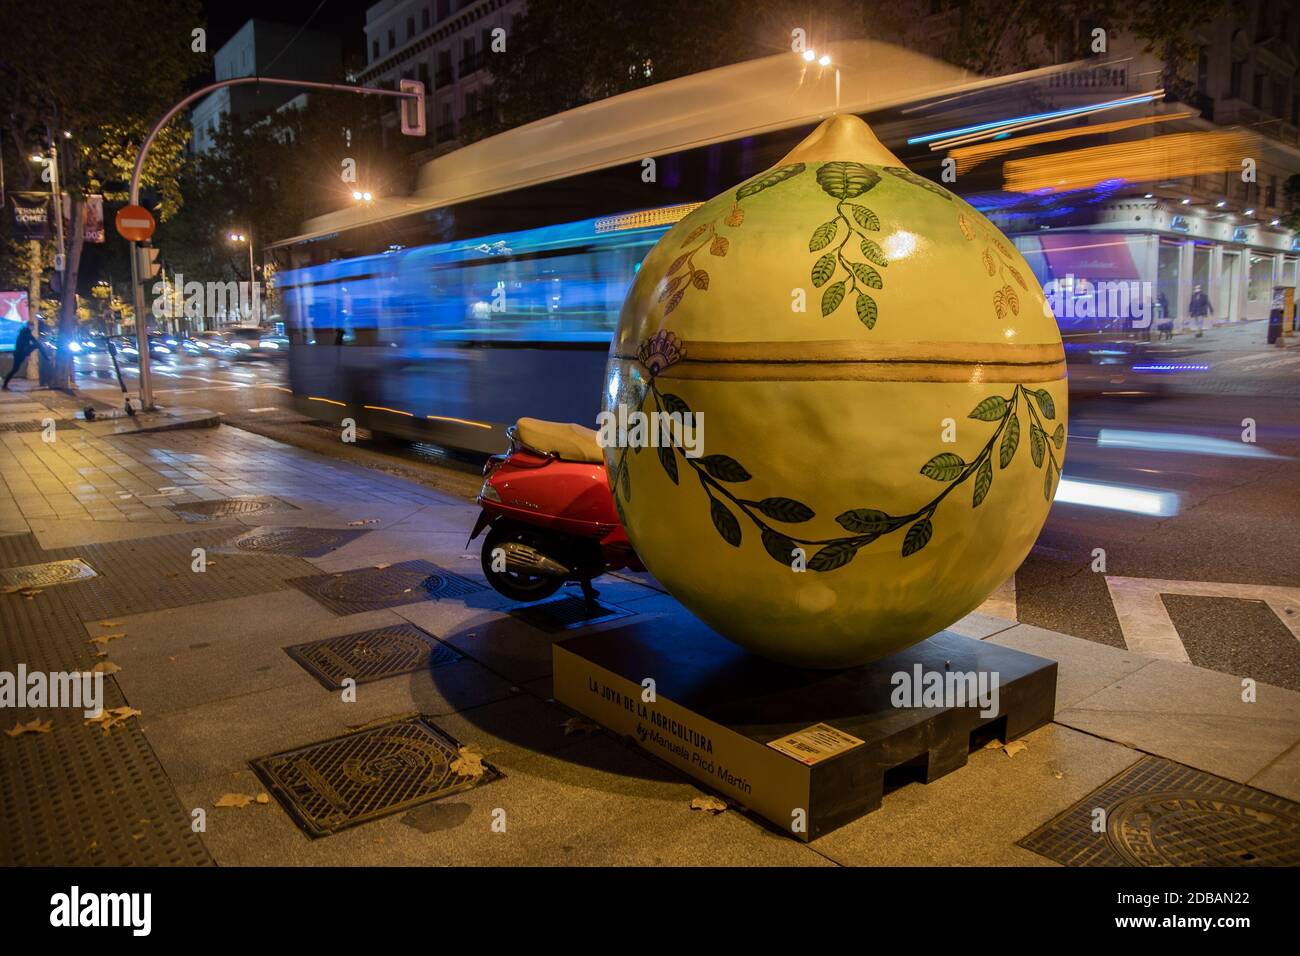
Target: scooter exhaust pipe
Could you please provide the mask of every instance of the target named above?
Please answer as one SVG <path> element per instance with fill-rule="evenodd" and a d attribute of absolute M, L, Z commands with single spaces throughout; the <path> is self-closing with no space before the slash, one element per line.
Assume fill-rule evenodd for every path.
<path fill-rule="evenodd" d="M 558 577 L 568 577 L 573 573 L 571 569 L 534 548 L 518 542 L 508 542 L 503 545 L 506 567 L 510 570 L 528 574 Z"/>

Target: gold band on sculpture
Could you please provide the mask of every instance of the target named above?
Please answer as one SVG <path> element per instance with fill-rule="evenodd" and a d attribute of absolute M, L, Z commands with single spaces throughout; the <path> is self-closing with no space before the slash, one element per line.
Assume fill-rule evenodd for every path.
<path fill-rule="evenodd" d="M 660 371 L 665 378 L 724 381 L 825 380 L 864 381 L 955 382 L 971 383 L 1011 381 L 1025 383 L 1057 381 L 1066 377 L 1064 353 L 1061 344 L 1020 345 L 1007 343 L 918 342 L 870 343 L 834 341 L 770 342 L 725 342 L 691 341 L 682 360 Z M 635 362 L 639 357 L 619 351 L 614 357 Z"/>

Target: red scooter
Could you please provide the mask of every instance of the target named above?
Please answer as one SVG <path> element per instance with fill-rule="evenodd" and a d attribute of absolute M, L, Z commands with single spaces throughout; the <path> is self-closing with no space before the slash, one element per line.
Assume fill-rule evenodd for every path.
<path fill-rule="evenodd" d="M 511 446 L 506 454 L 489 457 L 484 469 L 485 480 L 477 500 L 483 509 L 470 536 L 471 543 L 485 528 L 490 528 L 482 546 L 481 563 L 488 581 L 497 592 L 517 601 L 538 601 L 551 595 L 566 581 L 578 581 L 588 602 L 593 602 L 597 594 L 590 581 L 601 574 L 622 568 L 644 571 L 618 518 L 596 432 L 578 425 L 522 418 L 507 431 Z"/>

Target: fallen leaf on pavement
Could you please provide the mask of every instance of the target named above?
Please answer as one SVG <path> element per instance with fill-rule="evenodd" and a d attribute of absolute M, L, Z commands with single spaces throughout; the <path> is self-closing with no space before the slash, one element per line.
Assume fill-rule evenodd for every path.
<path fill-rule="evenodd" d="M 379 519 L 370 518 L 368 519 L 363 519 L 351 521 L 348 522 L 348 526 L 353 527 L 361 526 L 378 523 Z"/>
<path fill-rule="evenodd" d="M 122 622 L 112 621 L 99 621 L 99 626 L 103 628 L 115 628 L 123 626 Z"/>
<path fill-rule="evenodd" d="M 690 805 L 692 810 L 703 810 L 713 814 L 717 814 L 723 812 L 729 808 L 727 802 L 715 796 L 709 795 L 694 798 Z"/>
<path fill-rule="evenodd" d="M 600 725 L 581 717 L 570 717 L 563 722 L 562 726 L 566 736 L 578 733 L 592 733 L 600 730 Z"/>
<path fill-rule="evenodd" d="M 988 749 L 992 750 L 1001 749 L 1003 746 L 1003 742 L 997 738 L 991 740 L 985 745 L 983 749 Z"/>
<path fill-rule="evenodd" d="M 12 729 L 6 731 L 6 734 L 11 737 L 16 737 L 26 733 L 50 733 L 52 730 L 52 721 L 49 720 L 43 721 L 35 719 L 25 724 L 21 723 L 16 723 Z"/>
<path fill-rule="evenodd" d="M 1010 759 L 1020 752 L 1028 749 L 1027 744 L 1022 740 L 1008 742 L 1002 749 Z"/>
<path fill-rule="evenodd" d="M 94 666 L 91 670 L 92 673 L 97 673 L 112 674 L 121 670 L 120 666 L 110 661 L 102 661 Z"/>
<path fill-rule="evenodd" d="M 477 778 L 483 776 L 487 769 L 483 764 L 484 755 L 467 746 L 461 746 L 458 751 L 459 755 L 451 764 L 451 769 L 460 776 Z"/>
<path fill-rule="evenodd" d="M 123 638 L 127 636 L 126 632 L 116 632 L 112 633 L 98 635 L 89 639 L 87 643 L 102 645 L 107 645 L 110 641 Z"/>
<path fill-rule="evenodd" d="M 143 711 L 127 706 L 102 710 L 96 717 L 86 718 L 84 722 L 86 726 L 100 726 L 104 734 L 109 733 L 113 727 L 125 722 L 131 717 L 141 715 Z"/>
<path fill-rule="evenodd" d="M 215 801 L 214 806 L 218 808 L 243 808 L 253 802 L 253 797 L 243 793 L 226 793 Z"/>
<path fill-rule="evenodd" d="M 382 570 L 391 567 L 391 563 L 382 563 L 374 566 L 376 570 L 377 569 Z"/>
<path fill-rule="evenodd" d="M 269 794 L 264 791 L 258 793 L 254 801 L 259 804 L 268 804 L 270 800 Z"/>

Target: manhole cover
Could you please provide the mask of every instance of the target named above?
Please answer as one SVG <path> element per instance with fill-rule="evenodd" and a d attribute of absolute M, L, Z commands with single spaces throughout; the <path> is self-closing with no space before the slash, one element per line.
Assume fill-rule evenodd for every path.
<path fill-rule="evenodd" d="M 373 727 L 333 739 L 250 761 L 250 766 L 304 832 L 314 839 L 498 779 L 502 774 L 485 762 L 483 775 L 463 775 L 451 767 L 460 754 L 457 742 L 420 716 Z"/>
<path fill-rule="evenodd" d="M 275 497 L 237 497 L 179 504 L 171 508 L 174 512 L 187 520 L 208 520 L 245 514 L 299 510 L 297 507 Z"/>
<path fill-rule="evenodd" d="M 636 613 L 617 606 L 598 601 L 591 605 L 581 598 L 574 596 L 565 597 L 515 609 L 510 612 L 512 616 L 547 633 L 554 633 L 630 616 Z"/>
<path fill-rule="evenodd" d="M 340 689 L 347 678 L 362 683 L 457 662 L 462 656 L 447 645 L 413 625 L 404 624 L 355 633 L 284 648 L 286 652 L 329 689 Z"/>
<path fill-rule="evenodd" d="M 340 615 L 383 609 L 424 600 L 461 596 L 485 589 L 481 585 L 422 560 L 413 560 L 381 568 L 366 568 L 333 574 L 326 574 L 290 579 L 286 583 L 297 588 Z"/>
<path fill-rule="evenodd" d="M 1021 841 L 1019 845 L 1062 864 L 1078 866 L 1300 866 L 1300 804 L 1161 758 L 1148 756 Z"/>
<path fill-rule="evenodd" d="M 97 576 L 95 569 L 79 558 L 18 567 L 0 569 L 0 585 L 8 589 L 41 588 L 82 580 Z"/>
<path fill-rule="evenodd" d="M 269 526 L 254 528 L 236 538 L 220 550 L 225 552 L 262 553 L 286 555 L 306 558 L 321 557 L 366 533 L 362 530 L 294 527 L 278 527 Z"/>

